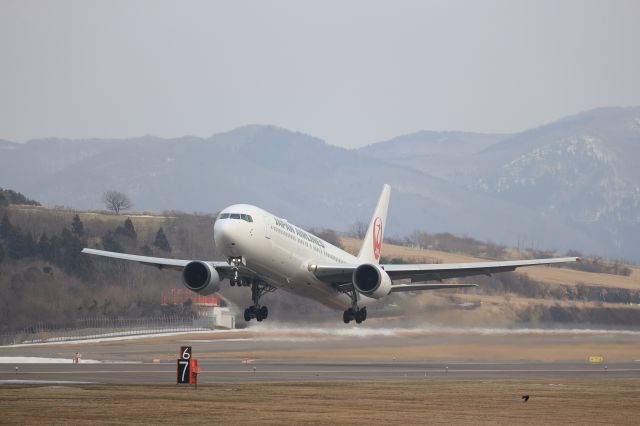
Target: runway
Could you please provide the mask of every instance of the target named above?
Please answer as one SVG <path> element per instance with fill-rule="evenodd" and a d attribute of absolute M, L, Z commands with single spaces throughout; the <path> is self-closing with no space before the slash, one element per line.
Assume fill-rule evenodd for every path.
<path fill-rule="evenodd" d="M 199 376 L 199 383 L 235 381 L 305 381 L 420 380 L 438 379 L 459 380 L 523 379 L 546 378 L 556 380 L 572 378 L 619 378 L 640 377 L 640 363 L 618 363 L 607 365 L 606 372 L 603 365 L 586 365 L 582 363 L 518 363 L 476 364 L 472 363 L 430 364 L 401 362 L 389 363 L 319 363 L 272 360 L 261 360 L 253 364 L 243 364 L 237 360 L 201 361 L 202 372 Z M 91 383 L 174 383 L 176 378 L 176 363 L 154 363 L 129 364 L 9 364 L 0 365 L 0 384 L 10 381 L 34 382 L 43 381 L 54 383 L 76 382 Z"/>
<path fill-rule="evenodd" d="M 367 380 L 410 381 L 439 379 L 452 380 L 548 379 L 555 382 L 565 378 L 640 378 L 640 335 L 636 332 L 586 332 L 554 331 L 549 333 L 528 331 L 520 332 L 506 331 L 490 332 L 420 329 L 325 329 L 316 328 L 264 327 L 245 330 L 98 342 L 81 342 L 58 345 L 36 345 L 13 347 L 0 347 L 0 357 L 36 357 L 66 359 L 69 363 L 0 363 L 0 384 L 12 381 L 84 382 L 108 384 L 143 383 L 175 383 L 178 352 L 180 346 L 189 345 L 202 370 L 199 376 L 199 383 L 271 381 L 360 381 Z M 71 360 L 76 350 L 93 363 L 72 364 Z M 592 354 L 604 354 L 605 363 L 590 364 L 587 356 Z"/>

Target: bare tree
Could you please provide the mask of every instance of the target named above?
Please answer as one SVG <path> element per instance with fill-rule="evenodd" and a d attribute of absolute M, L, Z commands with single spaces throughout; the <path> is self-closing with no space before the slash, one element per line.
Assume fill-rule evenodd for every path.
<path fill-rule="evenodd" d="M 131 201 L 126 194 L 116 191 L 108 191 L 104 193 L 103 198 L 102 199 L 107 209 L 113 211 L 116 215 L 122 210 L 130 209 L 133 205 Z"/>
<path fill-rule="evenodd" d="M 361 221 L 357 221 L 352 224 L 351 229 L 351 235 L 359 239 L 364 239 L 365 236 L 367 231 L 367 224 Z"/>

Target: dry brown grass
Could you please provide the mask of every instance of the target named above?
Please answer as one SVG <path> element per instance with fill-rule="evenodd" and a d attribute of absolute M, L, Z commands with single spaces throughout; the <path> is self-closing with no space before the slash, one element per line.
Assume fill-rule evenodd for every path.
<path fill-rule="evenodd" d="M 450 381 L 425 379 L 425 381 L 387 382 L 249 383 L 220 383 L 201 386 L 197 389 L 170 385 L 121 385 L 35 386 L 17 385 L 0 387 L 0 423 L 19 424 L 277 424 L 491 424 L 505 425 L 526 424 L 634 424 L 640 414 L 640 379 L 562 380 L 520 380 Z M 520 399 L 525 393 L 531 396 L 526 404 Z"/>
<path fill-rule="evenodd" d="M 45 232 L 50 234 L 59 232 L 59 226 L 70 226 L 73 217 L 77 214 L 82 221 L 96 233 L 102 234 L 107 230 L 111 230 L 120 225 L 129 217 L 132 221 L 139 235 L 155 233 L 159 226 L 165 226 L 167 221 L 175 220 L 175 217 L 158 214 L 152 214 L 132 212 L 123 212 L 119 215 L 106 212 L 92 211 L 84 211 L 62 208 L 49 208 L 38 206 L 21 206 L 11 206 L 10 211 L 18 214 L 12 214 L 12 222 L 33 233 L 36 237 Z"/>
<path fill-rule="evenodd" d="M 631 276 L 625 276 L 586 272 L 563 268 L 554 268 L 543 266 L 530 267 L 519 269 L 518 272 L 526 274 L 532 279 L 546 283 L 553 284 L 575 285 L 580 284 L 631 289 L 640 289 L 640 266 L 634 265 L 625 265 L 632 269 Z M 386 257 L 403 259 L 410 263 L 419 263 L 437 260 L 443 263 L 474 262 L 481 262 L 486 260 L 464 255 L 433 250 L 420 249 L 384 243 L 383 253 Z M 343 237 L 339 239 L 347 251 L 354 253 L 360 249 L 361 241 L 353 238 Z"/>

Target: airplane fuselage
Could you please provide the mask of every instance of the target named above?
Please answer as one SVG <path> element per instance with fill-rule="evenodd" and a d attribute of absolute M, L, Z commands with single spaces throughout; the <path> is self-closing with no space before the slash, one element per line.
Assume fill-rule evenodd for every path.
<path fill-rule="evenodd" d="M 258 207 L 246 204 L 238 204 L 227 207 L 220 212 L 214 226 L 214 239 L 217 249 L 228 258 L 241 257 L 244 265 L 254 271 L 270 285 L 288 292 L 313 299 L 331 308 L 343 310 L 351 307 L 351 298 L 334 287 L 317 279 L 315 275 L 309 271 L 309 265 L 318 263 L 323 264 L 351 264 L 358 263 L 358 259 L 354 256 L 298 227 Z M 363 307 L 376 300 L 362 295 L 359 302 Z"/>

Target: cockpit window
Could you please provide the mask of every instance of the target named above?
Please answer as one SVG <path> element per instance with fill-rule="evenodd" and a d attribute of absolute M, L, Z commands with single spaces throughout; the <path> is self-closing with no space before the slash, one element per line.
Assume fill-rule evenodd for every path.
<path fill-rule="evenodd" d="M 223 213 L 219 215 L 218 219 L 240 219 L 249 222 L 253 222 L 252 216 L 247 214 L 233 213 Z"/>

